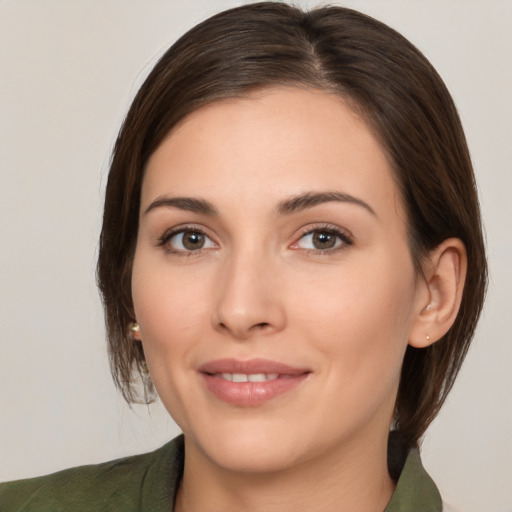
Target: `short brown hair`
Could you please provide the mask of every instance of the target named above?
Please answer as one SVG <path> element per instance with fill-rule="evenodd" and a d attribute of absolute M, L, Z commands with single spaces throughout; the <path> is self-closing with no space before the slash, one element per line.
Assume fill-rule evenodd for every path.
<path fill-rule="evenodd" d="M 337 93 L 363 116 L 380 141 L 390 160 L 406 211 L 411 252 L 417 271 L 421 272 L 422 259 L 446 238 L 457 237 L 465 244 L 468 257 L 468 271 L 460 310 L 454 324 L 442 340 L 425 349 L 407 347 L 395 409 L 394 424 L 409 447 L 416 444 L 440 408 L 452 386 L 470 344 L 482 306 L 487 282 L 487 269 L 478 200 L 472 167 L 462 127 L 452 99 L 440 77 L 425 57 L 407 40 L 391 28 L 361 13 L 341 7 L 318 8 L 308 12 L 277 2 L 261 2 L 224 11 L 197 25 L 177 41 L 160 59 L 138 92 L 128 112 L 115 146 L 107 185 L 97 273 L 105 309 L 111 369 L 116 384 L 128 402 L 141 401 L 134 379 L 139 375 L 143 378 L 143 401 L 151 400 L 153 392 L 141 345 L 133 341 L 127 326 L 134 319 L 131 292 L 131 270 L 137 234 L 141 187 L 147 160 L 172 128 L 189 113 L 206 104 L 225 98 L 242 97 L 255 89 L 277 85 L 292 85 Z"/>

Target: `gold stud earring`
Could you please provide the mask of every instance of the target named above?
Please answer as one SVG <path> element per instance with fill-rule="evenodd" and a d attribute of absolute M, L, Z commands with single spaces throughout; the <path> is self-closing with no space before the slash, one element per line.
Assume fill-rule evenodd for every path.
<path fill-rule="evenodd" d="M 139 326 L 136 322 L 131 322 L 129 326 L 131 332 L 134 333 L 138 333 L 140 331 L 140 327 Z"/>
<path fill-rule="evenodd" d="M 427 342 L 428 341 L 430 340 L 430 336 L 428 334 L 426 337 Z"/>

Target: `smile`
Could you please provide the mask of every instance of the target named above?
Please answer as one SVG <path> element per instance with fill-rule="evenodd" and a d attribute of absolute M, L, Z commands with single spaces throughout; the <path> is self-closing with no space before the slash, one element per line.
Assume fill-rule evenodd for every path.
<path fill-rule="evenodd" d="M 250 382 L 263 382 L 277 379 L 280 375 L 276 373 L 271 373 L 267 374 L 261 373 L 246 374 L 240 373 L 222 373 L 220 374 L 214 374 L 214 376 L 219 377 L 223 379 L 228 381 L 237 383 Z"/>
<path fill-rule="evenodd" d="M 209 362 L 200 367 L 199 372 L 206 387 L 207 392 L 226 403 L 241 407 L 252 407 L 261 405 L 272 399 L 292 391 L 304 381 L 312 372 L 308 369 L 294 367 L 270 360 L 256 359 L 245 361 L 241 361 L 230 359 L 223 359 Z"/>

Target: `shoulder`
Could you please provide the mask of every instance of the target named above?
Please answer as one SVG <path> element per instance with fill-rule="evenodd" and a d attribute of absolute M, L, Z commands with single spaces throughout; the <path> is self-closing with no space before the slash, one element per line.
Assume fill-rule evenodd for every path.
<path fill-rule="evenodd" d="M 0 510 L 7 512 L 41 512 L 50 511 L 83 512 L 93 510 L 111 511 L 150 510 L 168 509 L 174 498 L 175 488 L 181 475 L 183 440 L 179 437 L 154 452 L 124 458 L 100 464 L 67 469 L 50 475 L 0 484 Z"/>

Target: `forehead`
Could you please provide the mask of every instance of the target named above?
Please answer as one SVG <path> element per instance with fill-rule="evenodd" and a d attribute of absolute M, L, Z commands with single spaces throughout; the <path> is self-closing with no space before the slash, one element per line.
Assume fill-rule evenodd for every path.
<path fill-rule="evenodd" d="M 246 209 L 255 204 L 276 201 L 286 196 L 317 190 L 334 189 L 357 196 L 375 204 L 375 209 L 397 209 L 398 194 L 385 152 L 367 124 L 340 96 L 324 92 L 294 88 L 269 88 L 241 98 L 218 101 L 198 109 L 179 123 L 155 151 L 148 163 L 142 191 L 142 207 L 160 195 L 199 195 L 214 202 L 233 201 Z"/>

